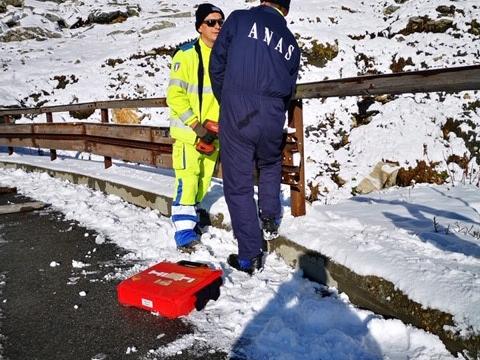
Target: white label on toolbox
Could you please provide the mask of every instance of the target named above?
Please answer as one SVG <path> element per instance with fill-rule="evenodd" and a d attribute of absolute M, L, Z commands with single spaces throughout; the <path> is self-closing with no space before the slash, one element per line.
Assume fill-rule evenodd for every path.
<path fill-rule="evenodd" d="M 197 279 L 189 277 L 184 274 L 178 273 L 173 273 L 175 272 L 169 273 L 165 272 L 161 272 L 154 270 L 152 270 L 147 273 L 150 275 L 156 275 L 156 276 L 165 278 L 170 279 L 176 281 L 185 281 L 189 283 L 191 283 L 195 281 Z"/>
<path fill-rule="evenodd" d="M 153 302 L 150 300 L 142 298 L 141 301 L 142 305 L 150 308 L 153 308 Z"/>
<path fill-rule="evenodd" d="M 162 286 L 170 286 L 173 282 L 174 281 L 162 279 L 159 279 L 154 282 L 154 283 Z"/>

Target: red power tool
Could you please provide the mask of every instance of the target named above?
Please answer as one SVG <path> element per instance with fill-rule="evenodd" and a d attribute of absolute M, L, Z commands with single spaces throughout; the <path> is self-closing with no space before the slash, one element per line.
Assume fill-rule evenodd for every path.
<path fill-rule="evenodd" d="M 214 153 L 215 149 L 215 146 L 212 141 L 212 143 L 208 143 L 203 140 L 202 141 L 201 137 L 196 145 L 196 150 L 203 154 L 210 155 Z M 218 122 L 215 122 L 211 120 L 206 120 L 202 125 L 207 131 L 216 136 L 218 135 L 219 131 L 219 126 Z"/>

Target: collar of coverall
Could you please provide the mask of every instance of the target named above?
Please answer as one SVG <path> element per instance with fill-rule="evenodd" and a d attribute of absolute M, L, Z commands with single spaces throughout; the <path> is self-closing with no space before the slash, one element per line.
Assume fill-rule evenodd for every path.
<path fill-rule="evenodd" d="M 286 17 L 285 16 L 281 10 L 273 6 L 268 5 L 264 4 L 266 5 L 261 5 L 264 6 L 266 8 L 270 8 L 276 10 L 282 17 Z"/>

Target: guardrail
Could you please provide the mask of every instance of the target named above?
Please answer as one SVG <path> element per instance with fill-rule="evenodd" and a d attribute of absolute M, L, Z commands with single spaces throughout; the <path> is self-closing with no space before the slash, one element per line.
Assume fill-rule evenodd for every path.
<path fill-rule="evenodd" d="M 171 168 L 171 149 L 172 141 L 168 134 L 168 128 L 116 125 L 109 124 L 108 110 L 118 108 L 146 108 L 167 106 L 165 97 L 144 99 L 105 101 L 68 105 L 48 106 L 37 108 L 8 109 L 4 108 L 0 109 L 0 116 L 4 118 L 5 125 L 0 126 L 0 145 L 7 145 L 11 155 L 16 147 L 30 147 L 49 148 L 52 161 L 56 158 L 56 149 L 90 152 L 104 156 L 105 168 L 111 166 L 113 158 L 156 166 Z M 450 92 L 469 90 L 480 90 L 480 65 L 389 74 L 364 76 L 301 84 L 297 86 L 295 97 L 288 112 L 288 125 L 294 132 L 285 134 L 282 170 L 282 182 L 291 187 L 291 211 L 294 216 L 305 215 L 304 139 L 303 130 L 303 112 L 302 99 L 350 96 L 412 93 L 445 91 Z M 72 111 L 97 110 L 101 111 L 101 123 L 53 123 L 53 113 Z M 12 116 L 45 113 L 47 124 L 31 124 L 13 125 Z M 220 170 L 216 176 L 222 176 Z"/>
<path fill-rule="evenodd" d="M 141 107 L 167 107 L 165 98 L 147 99 L 97 102 L 69 105 L 23 109 L 0 109 L 0 114 L 4 119 L 5 125 L 0 126 L 0 144 L 8 146 L 9 154 L 13 154 L 15 147 L 34 147 L 50 149 L 51 160 L 55 160 L 57 156 L 56 150 L 69 150 L 93 153 L 104 156 L 105 169 L 112 165 L 112 158 L 166 168 L 171 168 L 172 164 L 171 154 L 173 141 L 169 136 L 169 128 L 129 125 L 119 125 L 109 124 L 109 109 Z M 301 101 L 294 101 L 289 112 L 289 128 L 296 128 L 295 133 L 285 134 L 284 141 L 282 182 L 291 186 L 291 211 L 293 216 L 300 216 L 305 214 L 305 193 L 303 163 L 303 122 Z M 59 112 L 93 110 L 101 111 L 101 123 L 53 123 L 53 114 Z M 27 114 L 45 114 L 47 123 L 37 124 L 13 124 L 12 116 Z M 215 176 L 221 177 L 221 168 L 217 167 Z M 295 153 L 300 153 L 299 163 L 295 163 Z"/>
<path fill-rule="evenodd" d="M 173 141 L 168 135 L 168 128 L 154 128 L 146 126 L 128 126 L 108 124 L 88 123 L 72 123 L 48 124 L 29 124 L 7 125 L 0 126 L 0 143 L 6 143 L 13 151 L 13 147 L 28 147 L 47 148 L 51 149 L 51 161 L 56 159 L 55 149 L 59 149 L 93 153 L 107 157 L 105 164 L 106 169 L 111 166 L 111 157 L 133 162 L 168 168 L 171 168 L 171 146 Z"/>
<path fill-rule="evenodd" d="M 419 71 L 393 73 L 391 74 L 373 75 L 354 77 L 300 84 L 297 86 L 295 98 L 304 99 L 332 97 L 355 96 L 380 95 L 388 94 L 395 95 L 409 93 L 442 92 L 454 92 L 480 89 L 480 65 L 467 66 Z"/>

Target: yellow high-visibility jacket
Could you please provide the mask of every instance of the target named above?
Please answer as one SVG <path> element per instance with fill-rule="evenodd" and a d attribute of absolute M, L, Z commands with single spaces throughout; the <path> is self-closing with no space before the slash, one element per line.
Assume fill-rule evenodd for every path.
<path fill-rule="evenodd" d="M 170 79 L 167 92 L 167 103 L 170 109 L 170 136 L 175 139 L 193 145 L 196 141 L 196 134 L 189 126 L 196 121 L 203 122 L 208 119 L 217 122 L 219 118 L 219 105 L 213 93 L 208 69 L 210 59 L 211 49 L 199 38 L 199 42 L 202 56 L 204 72 L 201 116 L 199 116 L 199 98 L 198 75 L 199 58 L 194 45 L 195 41 L 181 47 L 177 51 L 172 60 L 170 75 Z"/>

